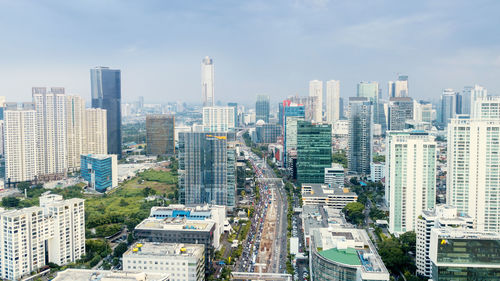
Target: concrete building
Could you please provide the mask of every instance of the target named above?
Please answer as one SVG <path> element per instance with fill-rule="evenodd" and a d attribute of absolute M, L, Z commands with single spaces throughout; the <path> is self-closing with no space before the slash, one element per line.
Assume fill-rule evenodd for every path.
<path fill-rule="evenodd" d="M 370 240 L 365 230 L 351 228 L 333 227 L 327 228 L 317 228 L 312 230 L 310 253 L 311 273 L 312 280 L 319 281 L 359 281 L 378 280 L 382 281 L 389 280 L 389 273 L 377 252 L 375 247 Z"/>
<path fill-rule="evenodd" d="M 257 95 L 257 99 L 255 107 L 256 117 L 256 122 L 260 121 L 258 120 L 262 120 L 266 123 L 269 123 L 270 107 L 270 97 L 267 95 Z"/>
<path fill-rule="evenodd" d="M 105 109 L 95 108 L 90 108 L 85 110 L 85 130 L 83 144 L 83 149 L 82 154 L 107 154 L 108 148 L 107 142 L 108 138 L 107 133 L 107 113 Z"/>
<path fill-rule="evenodd" d="M 147 145 L 146 149 L 148 155 L 175 155 L 175 118 L 173 115 L 159 114 L 153 115 L 146 115 L 146 141 Z"/>
<path fill-rule="evenodd" d="M 416 258 L 417 274 L 428 278 L 432 278 L 432 264 L 429 255 L 431 243 L 431 230 L 435 228 L 445 228 L 474 229 L 474 220 L 469 216 L 462 214 L 457 211 L 457 208 L 449 205 L 436 205 L 435 209 L 422 211 L 422 215 L 418 217 L 416 233 Z"/>
<path fill-rule="evenodd" d="M 56 281 L 87 281 L 91 280 L 108 281 L 172 281 L 176 279 L 170 279 L 169 274 L 163 273 L 142 272 L 134 271 L 118 271 L 104 270 L 82 269 L 77 269 L 71 268 L 57 273 L 56 277 L 51 280 Z"/>
<path fill-rule="evenodd" d="M 341 164 L 335 163 L 333 163 L 331 167 L 327 168 L 324 169 L 324 179 L 325 177 L 324 183 L 328 185 L 333 188 L 342 188 L 344 187 L 344 183 L 345 177 L 344 168 Z"/>
<path fill-rule="evenodd" d="M 32 207 L 16 210 L 6 210 L 0 209 L 0 224 L 2 228 L 0 232 L 0 274 L 1 278 L 9 280 L 18 280 L 41 268 L 49 262 L 64 265 L 81 258 L 85 253 L 85 234 L 84 199 L 75 199 L 63 200 L 61 195 L 45 195 L 40 197 L 40 207 Z"/>
<path fill-rule="evenodd" d="M 370 178 L 371 181 L 376 182 L 382 180 L 385 176 L 385 163 L 381 162 L 373 162 L 370 164 L 371 168 Z"/>
<path fill-rule="evenodd" d="M 408 79 L 408 75 L 398 75 L 398 80 L 396 81 L 389 81 L 388 84 L 388 91 L 389 98 L 396 97 L 409 97 Z"/>
<path fill-rule="evenodd" d="M 473 85 L 475 86 L 468 86 L 464 87 L 464 88 L 461 95 L 462 97 L 462 109 L 461 113 L 464 114 L 469 114 L 472 116 L 476 115 L 475 114 L 473 106 L 476 100 L 480 99 L 485 98 L 488 96 L 487 89 L 483 87 L 478 85 Z"/>
<path fill-rule="evenodd" d="M 435 120 L 436 111 L 433 107 L 432 103 L 423 101 L 414 101 L 413 118 L 416 122 L 424 122 L 430 124 Z"/>
<path fill-rule="evenodd" d="M 340 112 L 340 81 L 336 80 L 331 80 L 326 82 L 326 121 L 333 126 L 337 120 L 339 120 L 341 115 Z"/>
<path fill-rule="evenodd" d="M 309 97 L 316 97 L 313 116 L 312 122 L 322 122 L 323 120 L 322 109 L 323 111 L 323 82 L 318 80 L 313 80 L 309 82 Z"/>
<path fill-rule="evenodd" d="M 118 177 L 117 156 L 109 154 L 89 154 L 85 155 L 81 155 L 81 175 L 84 180 L 88 182 L 89 187 L 99 192 L 105 192 L 106 190 L 114 188 L 118 186 Z"/>
<path fill-rule="evenodd" d="M 443 281 L 452 280 L 457 281 L 480 280 L 498 280 L 500 273 L 500 253 L 498 250 L 500 247 L 500 235 L 496 232 L 484 232 L 473 230 L 468 230 L 448 228 L 436 228 L 431 230 L 430 251 L 429 255 L 432 263 L 432 280 L 439 281 Z"/>
<path fill-rule="evenodd" d="M 210 107 L 203 107 L 202 115 L 203 121 L 203 130 L 206 132 L 227 132 L 231 130 L 234 130 L 235 126 L 234 113 L 234 107 L 226 106 L 212 106 Z"/>
<path fill-rule="evenodd" d="M 461 114 L 461 98 L 460 94 L 452 89 L 444 89 L 441 98 L 441 109 L 440 120 L 441 124 L 445 127 L 447 126 L 451 118 L 456 118 L 457 114 Z"/>
<path fill-rule="evenodd" d="M 459 116 L 451 120 L 448 126 L 447 149 L 447 176 L 446 203 L 457 207 L 459 212 L 467 214 L 475 219 L 478 230 L 500 232 L 500 191 L 499 185 L 500 171 L 497 166 L 500 161 L 500 119 L 471 119 L 466 116 Z"/>
<path fill-rule="evenodd" d="M 235 206 L 236 186 L 236 154 L 234 140 L 234 133 L 179 133 L 179 191 L 180 203 L 189 205 L 196 204 L 203 204 L 207 203 L 232 207 Z"/>
<path fill-rule="evenodd" d="M 214 66 L 213 59 L 207 56 L 202 60 L 201 67 L 201 78 L 202 94 L 202 98 L 203 106 L 215 106 L 214 99 Z"/>
<path fill-rule="evenodd" d="M 340 209 L 344 208 L 347 204 L 352 202 L 356 202 L 358 197 L 355 192 L 351 192 L 346 188 L 332 188 L 325 184 L 310 184 L 306 183 L 302 185 L 301 193 L 302 197 L 303 205 L 322 205 L 331 207 L 335 209 Z"/>
<path fill-rule="evenodd" d="M 66 175 L 68 167 L 67 161 L 66 110 L 66 100 L 64 88 L 57 87 L 53 87 L 48 90 L 44 87 L 32 88 L 33 103 L 35 104 L 36 116 L 37 146 L 37 173 L 38 177 L 62 177 Z"/>
<path fill-rule="evenodd" d="M 152 243 L 147 242 L 143 243 L 137 243 L 131 246 L 130 249 L 123 254 L 123 270 L 130 271 L 139 271 L 160 274 L 167 274 L 171 276 L 172 280 L 185 281 L 201 281 L 205 280 L 205 263 L 204 245 L 194 244 L 162 243 Z"/>
<path fill-rule="evenodd" d="M 265 124 L 263 120 L 258 120 L 256 124 L 255 133 L 256 131 L 256 138 L 255 142 L 258 143 L 262 143 L 266 144 L 275 143 L 277 142 L 279 136 L 281 136 L 281 127 L 277 124 Z"/>
<path fill-rule="evenodd" d="M 33 103 L 24 103 L 21 109 L 16 103 L 7 103 L 5 107 L 4 116 L 4 146 L 5 168 L 5 182 L 16 182 L 31 181 L 35 179 L 38 174 L 37 142 L 36 117 L 36 111 Z"/>
<path fill-rule="evenodd" d="M 331 166 L 331 125 L 327 124 L 314 124 L 304 121 L 298 121 L 297 126 L 297 180 L 301 183 L 324 183 L 324 169 Z"/>
<path fill-rule="evenodd" d="M 471 108 L 472 113 L 470 115 L 471 119 L 491 119 L 496 120 L 500 119 L 500 96 L 488 96 L 486 97 L 479 97 L 474 100 L 471 105 L 472 109 Z"/>
<path fill-rule="evenodd" d="M 372 160 L 372 145 L 373 133 L 372 129 L 373 125 L 372 116 L 372 102 L 366 97 L 349 97 L 349 125 L 348 148 L 348 167 L 349 171 L 359 174 L 370 174 L 370 164 Z"/>
<path fill-rule="evenodd" d="M 386 160 L 388 164 L 387 168 L 386 183 L 386 190 L 389 196 L 389 232 L 399 234 L 416 229 L 416 220 L 423 210 L 434 208 L 436 193 L 436 164 L 437 146 L 434 137 L 425 132 L 419 131 L 387 131 Z"/>
<path fill-rule="evenodd" d="M 306 121 L 313 122 L 317 122 L 315 119 L 318 112 L 317 107 L 318 109 L 319 103 L 319 97 L 315 96 L 302 97 L 296 96 L 292 96 L 288 99 L 293 103 L 295 103 L 299 105 L 303 105 L 304 107 L 304 117 Z"/>
<path fill-rule="evenodd" d="M 348 136 L 349 134 L 349 120 L 337 120 L 333 125 L 332 130 L 332 134 L 335 136 Z"/>
<path fill-rule="evenodd" d="M 409 97 L 395 97 L 390 99 L 389 104 L 389 113 L 388 130 L 404 130 L 405 128 L 406 121 L 413 120 L 414 114 L 413 110 L 414 108 L 414 101 Z"/>
<path fill-rule="evenodd" d="M 66 120 L 66 128 L 67 160 L 68 170 L 71 172 L 76 171 L 80 169 L 80 156 L 83 152 L 84 141 L 85 125 L 85 100 L 79 96 L 73 95 L 67 95 L 65 100 Z"/>

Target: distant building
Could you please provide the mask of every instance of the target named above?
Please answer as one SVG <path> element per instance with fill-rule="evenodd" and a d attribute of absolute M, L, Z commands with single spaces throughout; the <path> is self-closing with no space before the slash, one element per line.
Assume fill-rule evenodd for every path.
<path fill-rule="evenodd" d="M 349 134 L 349 120 L 338 120 L 333 124 L 332 131 L 333 135 L 336 136 L 348 136 Z"/>
<path fill-rule="evenodd" d="M 99 192 L 104 192 L 108 189 L 114 188 L 118 186 L 118 178 L 117 157 L 116 155 L 94 154 L 90 154 L 86 155 L 81 155 L 81 174 L 82 178 L 88 182 L 90 187 L 95 190 Z"/>
<path fill-rule="evenodd" d="M 266 123 L 269 123 L 270 107 L 270 99 L 268 95 L 257 95 L 257 99 L 255 107 L 256 117 L 256 122 L 260 121 L 258 120 L 262 120 Z"/>
<path fill-rule="evenodd" d="M 407 120 L 413 120 L 414 114 L 413 110 L 414 108 L 414 102 L 412 98 L 406 97 L 396 97 L 390 99 L 389 104 L 389 115 L 388 130 L 401 130 L 405 129 L 405 125 Z"/>
<path fill-rule="evenodd" d="M 213 59 L 207 56 L 202 60 L 201 67 L 201 76 L 202 96 L 203 106 L 214 106 L 214 66 Z"/>
<path fill-rule="evenodd" d="M 355 280 L 364 281 L 373 280 L 388 281 L 390 277 L 389 273 L 377 252 L 375 247 L 370 240 L 365 230 L 351 228 L 335 227 L 331 228 L 316 228 L 312 229 L 310 252 L 311 266 L 311 276 L 312 280 L 321 281 L 348 281 Z"/>
<path fill-rule="evenodd" d="M 327 168 L 324 169 L 324 175 L 325 179 L 324 183 L 328 185 L 332 188 L 343 188 L 344 186 L 345 175 L 344 174 L 344 168 L 341 164 L 335 163 L 333 163 L 331 167 Z"/>
<path fill-rule="evenodd" d="M 496 280 L 500 274 L 500 250 L 500 235 L 495 232 L 482 232 L 474 230 L 468 230 L 448 228 L 435 228 L 431 230 L 430 251 L 429 255 L 432 263 L 432 280 L 439 281 L 443 281 L 452 280 L 457 281 L 480 280 Z"/>
<path fill-rule="evenodd" d="M 227 102 L 227 106 L 235 108 L 234 109 L 234 117 L 235 127 L 237 127 L 241 125 L 241 121 L 239 117 L 238 107 L 238 103 L 233 102 L 229 102 L 228 104 Z"/>
<path fill-rule="evenodd" d="M 388 84 L 388 89 L 389 93 L 388 94 L 390 98 L 397 97 L 409 97 L 408 76 L 406 75 L 398 75 L 398 80 L 396 81 L 389 81 Z"/>
<path fill-rule="evenodd" d="M 295 103 L 299 105 L 303 105 L 304 107 L 304 117 L 306 121 L 313 122 L 322 122 L 320 121 L 316 121 L 315 119 L 318 112 L 317 107 L 318 109 L 319 103 L 319 97 L 317 96 L 302 97 L 296 96 L 292 96 L 288 99 L 293 103 Z"/>
<path fill-rule="evenodd" d="M 323 107 L 323 82 L 318 80 L 313 80 L 309 82 L 309 97 L 315 97 L 314 104 L 315 102 L 313 117 L 311 121 L 318 123 L 323 121 L 323 117 L 322 113 Z"/>
<path fill-rule="evenodd" d="M 285 152 L 284 165 L 287 165 L 287 155 L 288 151 L 292 150 L 296 150 L 297 146 L 297 121 L 305 121 L 305 106 L 300 104 L 294 103 L 290 100 L 284 100 L 282 104 L 280 104 L 280 108 L 282 108 L 282 114 L 280 114 L 280 121 L 282 118 L 283 126 L 284 148 Z"/>
<path fill-rule="evenodd" d="M 279 136 L 281 136 L 281 127 L 277 124 L 268 124 L 262 123 L 265 121 L 260 120 L 258 121 L 257 121 L 255 130 L 256 134 L 256 143 L 265 143 L 267 144 L 272 143 L 276 143 Z"/>
<path fill-rule="evenodd" d="M 457 114 L 461 114 L 461 98 L 460 94 L 452 89 L 444 89 L 441 98 L 441 108 L 440 121 L 443 126 L 447 126 L 451 118 L 455 118 Z"/>
<path fill-rule="evenodd" d="M 175 118 L 173 115 L 159 114 L 153 115 L 146 115 L 146 142 L 147 144 L 146 149 L 148 155 L 175 155 Z"/>
<path fill-rule="evenodd" d="M 206 132 L 226 132 L 234 130 L 235 126 L 234 111 L 234 107 L 228 106 L 213 106 L 209 107 L 203 107 L 202 113 L 203 123 L 203 130 Z"/>
<path fill-rule="evenodd" d="M 90 70 L 91 80 L 92 108 L 99 108 L 106 109 L 107 135 L 107 153 L 112 154 L 116 154 L 120 159 L 122 152 L 121 113 L 121 71 L 117 69 L 111 69 L 108 67 L 96 67 Z"/>
<path fill-rule="evenodd" d="M 372 160 L 372 140 L 373 136 L 372 125 L 373 124 L 372 117 L 372 102 L 366 97 L 351 97 L 349 100 L 349 122 L 348 157 L 348 167 L 349 171 L 359 174 L 370 174 L 370 164 Z"/>
<path fill-rule="evenodd" d="M 67 95 L 65 102 L 66 127 L 67 161 L 69 171 L 76 171 L 80 169 L 80 156 L 83 152 L 85 127 L 85 101 L 80 96 L 72 95 Z"/>
<path fill-rule="evenodd" d="M 461 113 L 464 114 L 469 114 L 472 116 L 476 115 L 475 114 L 474 109 L 473 107 L 475 102 L 479 99 L 485 98 L 488 96 L 487 89 L 483 87 L 478 85 L 473 85 L 475 86 L 468 86 L 464 87 L 464 88 L 461 95 L 462 99 L 462 106 Z"/>
<path fill-rule="evenodd" d="M 301 183 L 324 183 L 324 169 L 331 166 L 331 125 L 327 124 L 314 124 L 304 121 L 298 121 L 297 126 L 297 180 Z"/>
<path fill-rule="evenodd" d="M 457 211 L 457 208 L 449 205 L 437 205 L 433 210 L 424 210 L 417 220 L 416 239 L 416 258 L 417 274 L 430 278 L 432 277 L 432 264 L 429 255 L 431 243 L 431 230 L 435 228 L 448 228 L 446 227 L 465 229 L 474 229 L 474 219 Z"/>
<path fill-rule="evenodd" d="M 340 119 L 341 115 L 340 110 L 341 112 L 340 103 L 340 82 L 337 80 L 331 80 L 326 82 L 326 121 L 333 126 L 336 121 Z"/>
<path fill-rule="evenodd" d="M 335 208 L 336 209 L 342 209 L 349 203 L 356 202 L 358 197 L 355 192 L 351 192 L 346 188 L 336 188 L 330 187 L 325 184 L 306 184 L 302 184 L 302 190 L 301 190 L 303 205 L 322 205 Z"/>
<path fill-rule="evenodd" d="M 171 279 L 169 274 L 165 273 L 137 272 L 137 270 L 131 271 L 118 271 L 104 270 L 82 269 L 78 269 L 70 268 L 63 271 L 58 272 L 56 276 L 52 281 L 86 281 L 90 280 L 109 281 L 172 281 L 175 279 Z"/>
<path fill-rule="evenodd" d="M 369 165 L 371 165 L 371 169 L 370 180 L 376 182 L 382 180 L 385 176 L 385 163 L 379 162 L 373 162 Z"/>
<path fill-rule="evenodd" d="M 107 113 L 105 109 L 95 108 L 90 108 L 85 110 L 85 127 L 84 134 L 83 149 L 82 154 L 107 154 L 108 149 L 107 142 Z"/>
<path fill-rule="evenodd" d="M 123 270 L 144 272 L 160 274 L 168 274 L 174 278 L 173 280 L 186 281 L 201 281 L 205 280 L 205 259 L 204 246 L 199 244 L 160 243 L 154 243 L 146 242 L 144 243 L 136 243 L 131 246 L 130 249 L 123 254 Z"/>

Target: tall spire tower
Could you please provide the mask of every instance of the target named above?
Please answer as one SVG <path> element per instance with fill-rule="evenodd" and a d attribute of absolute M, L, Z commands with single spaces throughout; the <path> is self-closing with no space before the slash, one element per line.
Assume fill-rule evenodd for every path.
<path fill-rule="evenodd" d="M 213 60 L 207 55 L 203 60 L 201 66 L 202 89 L 203 106 L 214 106 L 214 67 Z"/>

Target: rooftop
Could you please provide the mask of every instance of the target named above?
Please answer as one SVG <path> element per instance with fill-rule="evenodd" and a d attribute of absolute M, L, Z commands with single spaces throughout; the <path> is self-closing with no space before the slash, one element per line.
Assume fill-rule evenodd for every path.
<path fill-rule="evenodd" d="M 170 280 L 169 274 L 165 273 L 150 273 L 126 271 L 93 270 L 91 269 L 68 269 L 57 273 L 57 276 L 51 280 L 56 281 L 166 281 Z"/>
<path fill-rule="evenodd" d="M 475 230 L 460 229 L 450 228 L 435 228 L 431 230 L 437 233 L 440 238 L 446 238 L 465 239 L 469 239 L 490 240 L 500 240 L 500 233 L 488 232 L 483 232 Z"/>
<path fill-rule="evenodd" d="M 136 243 L 125 252 L 124 256 L 132 255 L 135 256 L 180 256 L 178 255 L 187 256 L 194 256 L 196 257 L 203 256 L 204 250 L 204 245 L 200 244 L 190 244 L 168 243 L 152 243 L 147 242 L 143 243 Z"/>
<path fill-rule="evenodd" d="M 349 189 L 345 188 L 332 188 L 330 187 L 326 184 L 313 184 L 306 183 L 302 184 L 302 196 L 305 197 L 317 197 L 340 196 L 355 196 L 357 197 L 356 193 L 350 191 Z"/>
<path fill-rule="evenodd" d="M 361 265 L 361 263 L 358 257 L 356 250 L 352 248 L 343 249 L 341 250 L 334 248 L 331 249 L 319 251 L 319 254 L 325 258 L 331 260 L 344 264 L 353 265 Z"/>
<path fill-rule="evenodd" d="M 184 218 L 170 218 L 160 219 L 152 218 L 148 218 L 143 220 L 140 224 L 136 226 L 136 229 L 166 230 L 172 230 L 195 231 L 210 231 L 215 223 L 211 221 L 199 221 L 187 220 Z"/>
<path fill-rule="evenodd" d="M 113 156 L 112 154 L 87 154 L 84 156 L 89 157 L 90 157 L 94 159 L 102 160 L 107 159 Z"/>

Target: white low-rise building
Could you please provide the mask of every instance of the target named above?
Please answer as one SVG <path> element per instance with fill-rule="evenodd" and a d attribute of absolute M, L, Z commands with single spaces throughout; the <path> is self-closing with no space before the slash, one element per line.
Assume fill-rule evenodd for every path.
<path fill-rule="evenodd" d="M 335 163 L 333 163 L 332 166 L 333 167 L 325 168 L 324 171 L 325 184 L 330 185 L 330 187 L 335 188 L 343 188 L 344 186 L 344 168 L 341 164 Z"/>
<path fill-rule="evenodd" d="M 57 273 L 57 276 L 51 280 L 56 281 L 173 281 L 168 274 L 155 273 L 149 272 L 125 271 L 96 270 L 89 269 L 67 269 Z"/>
<path fill-rule="evenodd" d="M 385 176 L 385 163 L 379 162 L 373 162 L 371 163 L 370 176 L 370 180 L 374 182 L 376 182 L 382 180 Z"/>
<path fill-rule="evenodd" d="M 352 202 L 356 202 L 358 197 L 356 193 L 350 191 L 346 188 L 330 188 L 325 184 L 302 184 L 302 195 L 303 205 L 322 205 L 332 207 L 338 209 L 344 208 L 347 204 Z"/>
<path fill-rule="evenodd" d="M 179 281 L 200 281 L 204 280 L 205 274 L 205 259 L 204 246 L 197 244 L 158 243 L 137 243 L 131 247 L 128 251 L 123 254 L 123 269 L 129 271 L 139 271 L 151 273 L 157 273 L 168 274 L 172 280 Z"/>

